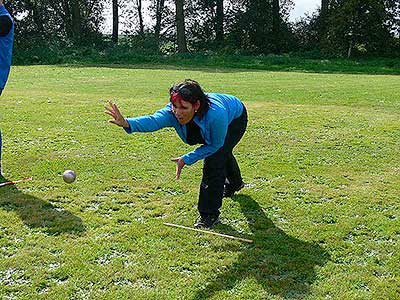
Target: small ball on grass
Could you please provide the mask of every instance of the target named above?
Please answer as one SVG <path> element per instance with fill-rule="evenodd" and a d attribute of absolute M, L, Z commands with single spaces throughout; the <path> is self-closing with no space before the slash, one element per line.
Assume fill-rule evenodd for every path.
<path fill-rule="evenodd" d="M 67 183 L 71 183 L 75 181 L 76 177 L 76 173 L 72 170 L 66 170 L 65 172 L 64 170 L 63 176 L 63 180 Z"/>

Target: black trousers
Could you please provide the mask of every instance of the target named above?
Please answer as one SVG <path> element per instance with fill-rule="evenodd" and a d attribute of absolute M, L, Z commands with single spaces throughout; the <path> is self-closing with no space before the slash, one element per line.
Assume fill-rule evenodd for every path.
<path fill-rule="evenodd" d="M 219 215 L 222 202 L 225 180 L 235 189 L 239 187 L 242 183 L 242 178 L 239 166 L 232 152 L 234 147 L 238 144 L 245 132 L 248 120 L 246 108 L 243 105 L 244 109 L 242 115 L 232 121 L 228 127 L 228 129 L 224 144 L 216 153 L 204 159 L 202 182 L 201 183 L 198 204 L 198 208 L 200 215 Z"/>

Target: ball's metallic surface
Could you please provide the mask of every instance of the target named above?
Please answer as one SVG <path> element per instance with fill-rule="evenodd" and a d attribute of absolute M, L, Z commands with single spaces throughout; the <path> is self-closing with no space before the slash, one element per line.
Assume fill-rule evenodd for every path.
<path fill-rule="evenodd" d="M 65 172 L 64 170 L 63 176 L 63 180 L 67 183 L 71 183 L 75 181 L 76 177 L 76 175 L 74 171 L 72 170 L 66 170 Z"/>

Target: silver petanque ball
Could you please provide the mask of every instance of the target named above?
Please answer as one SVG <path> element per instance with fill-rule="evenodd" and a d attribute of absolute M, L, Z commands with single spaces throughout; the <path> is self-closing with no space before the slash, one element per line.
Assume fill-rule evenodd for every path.
<path fill-rule="evenodd" d="M 63 176 L 63 180 L 67 183 L 71 183 L 75 181 L 76 177 L 76 175 L 74 171 L 72 170 L 66 170 L 65 172 L 64 170 Z"/>

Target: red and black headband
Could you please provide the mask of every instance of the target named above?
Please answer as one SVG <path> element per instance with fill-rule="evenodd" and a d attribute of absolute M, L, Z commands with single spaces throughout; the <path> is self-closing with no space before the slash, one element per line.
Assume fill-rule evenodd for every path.
<path fill-rule="evenodd" d="M 179 92 L 174 92 L 170 95 L 170 99 L 171 103 L 176 104 L 174 103 L 180 102 L 181 104 L 181 101 L 186 101 L 181 95 Z"/>
<path fill-rule="evenodd" d="M 171 90 L 170 99 L 171 102 L 174 103 L 177 101 L 184 101 L 192 103 L 192 104 L 196 102 L 198 100 L 194 98 L 191 89 L 187 86 L 189 85 L 182 85 L 178 87 L 175 87 Z"/>

